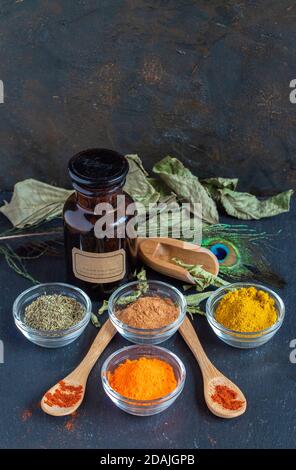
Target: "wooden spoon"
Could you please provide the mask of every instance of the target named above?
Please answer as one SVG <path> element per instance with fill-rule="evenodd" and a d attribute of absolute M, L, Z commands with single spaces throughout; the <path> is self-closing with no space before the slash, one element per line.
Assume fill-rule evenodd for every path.
<path fill-rule="evenodd" d="M 143 262 L 148 266 L 160 273 L 180 280 L 187 283 L 193 284 L 195 283 L 189 272 L 184 268 L 175 264 L 172 260 L 174 258 L 178 258 L 187 264 L 200 265 L 207 271 L 214 275 L 218 275 L 219 269 L 219 264 L 217 258 L 210 250 L 201 247 L 192 243 L 185 242 L 181 240 L 162 237 L 157 238 L 140 238 L 138 241 L 138 252 Z"/>
<path fill-rule="evenodd" d="M 68 385 L 78 386 L 83 385 L 83 392 L 79 401 L 71 407 L 63 408 L 56 406 L 49 406 L 46 402 L 46 396 L 47 392 L 54 393 L 59 386 L 59 382 L 50 388 L 42 398 L 41 405 L 42 410 L 48 414 L 54 416 L 65 416 L 70 414 L 77 410 L 81 404 L 83 400 L 85 392 L 87 379 L 94 365 L 103 351 L 110 342 L 115 334 L 116 330 L 109 319 L 108 319 L 101 328 L 85 357 L 77 367 L 67 376 L 62 380 Z"/>
<path fill-rule="evenodd" d="M 223 418 L 234 418 L 243 414 L 246 410 L 247 404 L 246 399 L 241 390 L 218 370 L 214 366 L 208 358 L 204 351 L 192 324 L 187 316 L 186 316 L 182 325 L 180 326 L 179 331 L 185 341 L 191 350 L 197 361 L 202 372 L 204 384 L 204 394 L 206 403 L 210 411 L 217 416 Z M 230 410 L 225 408 L 221 405 L 213 400 L 212 396 L 215 392 L 215 387 L 218 385 L 224 385 L 235 391 L 237 395 L 235 399 L 241 401 L 242 403 L 241 407 L 236 410 Z"/>

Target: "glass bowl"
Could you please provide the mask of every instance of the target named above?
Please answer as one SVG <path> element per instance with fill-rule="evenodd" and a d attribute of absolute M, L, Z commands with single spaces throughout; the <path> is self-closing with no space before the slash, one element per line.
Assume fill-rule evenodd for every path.
<path fill-rule="evenodd" d="M 45 283 L 30 288 L 21 293 L 14 302 L 13 307 L 13 314 L 15 323 L 18 328 L 28 340 L 40 346 L 48 348 L 58 348 L 69 344 L 78 338 L 82 333 L 89 322 L 92 308 L 91 302 L 88 296 L 80 289 L 68 284 L 60 283 Z M 38 330 L 30 327 L 24 323 L 24 318 L 25 308 L 35 300 L 42 295 L 51 295 L 53 294 L 64 295 L 72 298 L 79 302 L 85 308 L 85 314 L 82 320 L 75 325 L 67 329 L 50 331 Z"/>
<path fill-rule="evenodd" d="M 139 416 L 148 416 L 156 414 L 166 410 L 177 398 L 181 393 L 184 386 L 186 375 L 185 367 L 181 360 L 176 355 L 164 348 L 152 345 L 133 345 L 121 349 L 110 355 L 104 363 L 101 370 L 101 377 L 104 390 L 108 396 L 119 408 L 128 413 Z M 174 371 L 177 382 L 177 387 L 169 394 L 161 398 L 150 400 L 137 400 L 124 397 L 111 388 L 108 381 L 108 373 L 113 372 L 116 367 L 127 359 L 134 360 L 144 356 L 161 359 L 171 365 Z"/>
<path fill-rule="evenodd" d="M 285 312 L 285 307 L 281 297 L 272 290 L 262 285 L 250 283 L 242 283 L 235 283 L 224 286 L 218 289 L 208 298 L 206 306 L 206 315 L 208 322 L 215 333 L 220 339 L 229 345 L 235 347 L 245 349 L 253 348 L 264 344 L 270 340 L 279 329 L 283 323 Z M 266 329 L 255 332 L 238 332 L 227 328 L 218 322 L 216 320 L 214 316 L 216 309 L 220 301 L 226 293 L 244 287 L 254 287 L 267 293 L 274 299 L 277 312 L 277 319 L 274 325 Z"/>
<path fill-rule="evenodd" d="M 121 335 L 129 341 L 138 344 L 158 344 L 167 340 L 176 332 L 183 321 L 186 313 L 186 300 L 182 293 L 176 288 L 166 283 L 158 281 L 148 281 L 144 283 L 140 281 L 133 281 L 117 289 L 111 296 L 109 300 L 108 309 L 110 319 L 114 326 Z M 179 316 L 174 322 L 160 328 L 150 329 L 145 329 L 133 327 L 126 324 L 119 320 L 115 313 L 118 308 L 130 303 L 124 300 L 133 297 L 146 283 L 149 287 L 143 290 L 140 296 L 157 296 L 171 299 L 175 305 L 179 307 Z"/>

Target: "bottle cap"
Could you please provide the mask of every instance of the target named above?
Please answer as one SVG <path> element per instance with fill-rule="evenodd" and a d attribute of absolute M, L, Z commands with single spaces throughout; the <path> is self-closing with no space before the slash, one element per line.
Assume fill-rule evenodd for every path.
<path fill-rule="evenodd" d="M 79 152 L 72 157 L 69 162 L 69 173 L 72 181 L 78 184 L 89 188 L 98 189 L 101 187 L 107 187 L 119 185 L 125 180 L 129 167 L 128 162 L 124 156 L 115 151 L 101 148 L 92 148 Z"/>

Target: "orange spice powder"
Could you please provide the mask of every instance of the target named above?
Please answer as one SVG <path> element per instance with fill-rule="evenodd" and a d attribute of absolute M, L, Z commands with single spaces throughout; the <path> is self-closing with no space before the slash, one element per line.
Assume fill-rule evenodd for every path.
<path fill-rule="evenodd" d="M 70 407 L 74 405 L 81 399 L 83 392 L 83 385 L 75 386 L 67 384 L 63 381 L 60 381 L 54 393 L 47 392 L 45 396 L 45 402 L 49 407 L 56 406 L 66 408 Z"/>
<path fill-rule="evenodd" d="M 113 373 L 109 372 L 108 377 L 109 384 L 111 388 L 123 396 L 127 398 L 138 400 L 151 400 L 160 398 L 172 392 L 177 386 L 177 381 L 172 366 L 164 361 L 156 358 L 140 357 L 139 359 L 133 360 L 127 360 L 122 363 L 115 369 Z"/>

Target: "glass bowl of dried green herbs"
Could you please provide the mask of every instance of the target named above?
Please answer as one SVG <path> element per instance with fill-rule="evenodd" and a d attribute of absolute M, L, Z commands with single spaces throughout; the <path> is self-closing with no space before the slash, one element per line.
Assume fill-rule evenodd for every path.
<path fill-rule="evenodd" d="M 16 299 L 13 305 L 13 314 L 15 323 L 18 328 L 28 340 L 40 346 L 48 348 L 55 348 L 62 347 L 69 344 L 78 338 L 83 332 L 90 320 L 92 306 L 91 301 L 87 295 L 80 289 L 72 285 L 61 283 L 45 283 L 30 288 L 21 293 Z"/>

